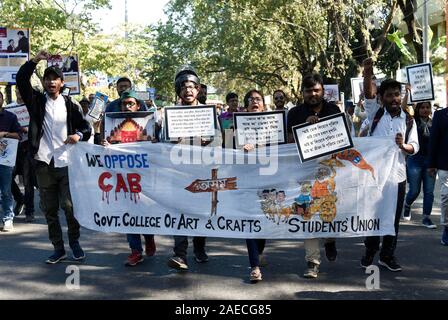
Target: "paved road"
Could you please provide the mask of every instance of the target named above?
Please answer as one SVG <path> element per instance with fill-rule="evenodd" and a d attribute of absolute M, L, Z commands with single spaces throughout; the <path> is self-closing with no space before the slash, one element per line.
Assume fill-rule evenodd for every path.
<path fill-rule="evenodd" d="M 257 284 L 251 284 L 247 281 L 249 272 L 247 254 L 244 240 L 212 238 L 208 239 L 209 263 L 197 264 L 190 258 L 190 272 L 182 273 L 169 269 L 165 262 L 171 254 L 172 238 L 164 236 L 156 236 L 157 252 L 155 256 L 147 259 L 135 268 L 125 267 L 123 263 L 129 252 L 125 235 L 115 234 L 105 234 L 83 229 L 81 242 L 87 254 L 86 262 L 76 265 L 80 272 L 80 289 L 69 289 L 65 286 L 68 275 L 66 269 L 70 263 L 47 266 L 44 262 L 52 248 L 47 238 L 47 231 L 44 218 L 39 212 L 34 224 L 25 224 L 23 216 L 16 217 L 14 233 L 0 233 L 0 299 L 8 300 L 15 299 L 156 299 L 164 300 L 241 299 L 251 300 L 270 299 L 448 299 L 448 248 L 440 245 L 441 228 L 430 230 L 420 226 L 422 201 L 420 197 L 414 206 L 412 222 L 402 222 L 398 244 L 397 255 L 403 267 L 403 272 L 393 273 L 380 269 L 380 290 L 367 290 L 365 283 L 368 276 L 358 265 L 364 248 L 360 238 L 338 240 L 339 257 L 336 262 L 330 263 L 324 260 L 321 267 L 321 273 L 318 279 L 308 280 L 301 277 L 305 267 L 303 241 L 291 240 L 268 240 L 266 254 L 269 264 L 263 271 L 264 280 Z M 437 191 L 433 219 L 438 225 L 440 214 L 439 193 Z"/>

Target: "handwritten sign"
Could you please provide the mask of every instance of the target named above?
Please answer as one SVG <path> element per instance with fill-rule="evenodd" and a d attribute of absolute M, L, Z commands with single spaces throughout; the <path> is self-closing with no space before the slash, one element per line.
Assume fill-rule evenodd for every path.
<path fill-rule="evenodd" d="M 168 140 L 181 138 L 198 137 L 212 137 L 218 129 L 215 105 L 209 105 L 207 106 L 187 106 L 165 107 L 165 125 L 166 135 Z"/>
<path fill-rule="evenodd" d="M 344 113 L 338 114 L 323 118 L 317 123 L 313 124 L 307 123 L 292 127 L 299 154 L 302 163 L 313 159 L 345 150 L 353 147 L 353 143 L 349 131 L 346 119 Z"/>
<path fill-rule="evenodd" d="M 30 118 L 28 111 L 25 105 L 24 104 L 20 105 L 6 106 L 5 109 L 13 113 L 17 116 L 19 124 L 22 127 L 27 127 L 29 126 Z"/>
<path fill-rule="evenodd" d="M 422 101 L 435 100 L 434 91 L 433 78 L 432 67 L 430 63 L 425 63 L 423 64 L 419 64 L 406 67 L 406 71 L 408 80 L 411 86 L 411 90 L 410 99 L 412 103 Z"/>
<path fill-rule="evenodd" d="M 286 120 L 285 111 L 273 111 L 271 112 L 254 112 L 256 113 L 238 112 L 233 114 L 234 120 L 236 139 L 236 145 L 238 148 L 242 147 L 246 144 L 260 145 L 283 144 L 287 142 L 286 133 Z"/>

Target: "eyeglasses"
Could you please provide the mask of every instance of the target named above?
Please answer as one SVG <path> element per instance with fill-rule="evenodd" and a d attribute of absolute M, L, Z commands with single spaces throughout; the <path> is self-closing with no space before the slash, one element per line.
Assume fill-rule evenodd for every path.
<path fill-rule="evenodd" d="M 128 107 L 126 108 L 131 107 L 132 107 L 136 105 L 136 102 L 128 101 L 130 102 L 123 102 L 122 105 L 124 107 Z"/>
<path fill-rule="evenodd" d="M 258 97 L 249 97 L 248 100 L 250 103 L 255 102 L 262 102 L 263 100 L 262 98 Z"/>
<path fill-rule="evenodd" d="M 181 86 L 181 90 L 184 91 L 190 90 L 191 91 L 195 89 L 197 89 L 197 87 L 192 85 L 188 85 L 190 86 Z"/>

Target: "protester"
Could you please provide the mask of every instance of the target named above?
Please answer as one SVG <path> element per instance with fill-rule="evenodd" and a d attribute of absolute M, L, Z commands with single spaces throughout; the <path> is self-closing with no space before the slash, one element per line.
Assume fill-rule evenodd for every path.
<path fill-rule="evenodd" d="M 288 110 L 285 106 L 288 100 L 286 95 L 284 91 L 280 89 L 274 90 L 273 97 L 275 107 L 275 111 L 288 111 Z"/>
<path fill-rule="evenodd" d="M 203 84 L 200 84 L 200 90 L 198 94 L 197 99 L 198 100 L 200 104 L 206 104 L 207 100 L 207 85 Z"/>
<path fill-rule="evenodd" d="M 263 255 L 266 243 L 266 239 L 246 239 L 247 248 L 251 269 L 249 278 L 251 282 L 257 282 L 262 280 L 262 275 L 260 267 L 267 265 Z M 244 100 L 244 105 L 248 112 L 265 112 L 265 105 L 264 98 L 261 92 L 257 90 L 253 89 L 246 93 Z M 243 149 L 246 151 L 250 151 L 254 150 L 257 146 L 253 144 L 246 144 Z"/>
<path fill-rule="evenodd" d="M 304 103 L 297 106 L 291 109 L 288 114 L 287 125 L 289 138 L 289 142 L 294 142 L 292 131 L 292 127 L 304 123 L 317 123 L 321 118 L 340 113 L 339 107 L 332 103 L 327 102 L 324 98 L 324 86 L 322 78 L 317 74 L 305 75 L 302 81 L 302 90 Z M 320 238 L 306 239 L 304 241 L 306 254 L 305 259 L 307 263 L 307 269 L 303 276 L 306 278 L 317 278 L 321 262 L 320 251 Z M 327 259 L 330 261 L 335 261 L 337 257 L 336 240 L 332 238 L 325 239 L 324 245 Z"/>
<path fill-rule="evenodd" d="M 13 198 L 11 190 L 11 186 L 13 171 L 13 167 L 0 164 L 0 182 L 1 202 L 3 213 L 3 232 L 14 231 L 13 221 L 14 217 L 13 206 Z M 6 138 L 13 139 L 20 139 L 20 135 L 21 129 L 16 115 L 8 111 L 3 108 L 4 100 L 3 93 L 0 91 L 0 139 Z"/>
<path fill-rule="evenodd" d="M 187 106 L 196 106 L 201 105 L 197 98 L 200 90 L 200 80 L 197 74 L 192 67 L 184 66 L 176 73 L 175 80 L 175 91 L 180 100 L 180 105 Z M 187 254 L 188 242 L 188 236 L 174 236 L 175 243 L 173 248 L 174 256 L 168 260 L 167 265 L 172 268 L 183 271 L 188 270 Z M 199 263 L 203 263 L 208 262 L 209 259 L 205 249 L 206 239 L 205 237 L 194 237 L 193 241 L 195 261 Z M 198 137 L 187 139 L 180 139 L 176 141 L 170 141 L 165 139 L 165 137 L 161 138 L 166 142 L 188 144 L 192 145 L 197 144 L 205 146 L 213 142 L 217 145 L 221 145 L 222 141 L 220 138 L 220 134 L 210 141 L 205 141 Z"/>
<path fill-rule="evenodd" d="M 223 148 L 234 148 L 234 134 L 233 113 L 238 111 L 238 107 L 239 103 L 237 94 L 233 92 L 229 92 L 226 96 L 226 103 L 228 107 L 227 111 L 220 114 L 218 118 L 221 126 L 223 138 Z"/>
<path fill-rule="evenodd" d="M 438 110 L 434 113 L 432 123 L 431 133 L 429 141 L 429 155 L 428 172 L 435 178 L 437 172 L 441 186 L 440 192 L 441 200 L 441 225 L 444 226 L 441 240 L 441 244 L 448 247 L 448 151 L 448 108 Z"/>
<path fill-rule="evenodd" d="M 395 142 L 400 150 L 397 166 L 394 173 L 398 184 L 398 193 L 396 210 L 394 220 L 395 236 L 389 235 L 384 236 L 378 263 L 391 271 L 397 272 L 402 270 L 395 256 L 396 245 L 398 237 L 399 223 L 405 195 L 406 183 L 406 156 L 416 154 L 419 150 L 418 135 L 415 120 L 401 108 L 401 84 L 395 80 L 389 79 L 383 81 L 380 86 L 378 92 L 378 96 L 383 107 L 381 108 L 377 102 L 376 97 L 373 93 L 373 62 L 370 57 L 363 62 L 364 72 L 365 108 L 369 116 L 370 125 L 370 136 L 389 136 L 393 134 L 395 138 Z M 361 267 L 366 268 L 372 264 L 376 253 L 379 249 L 380 240 L 380 236 L 370 236 L 365 239 L 365 244 L 366 250 L 364 255 L 361 260 Z M 390 215 L 394 215 L 391 211 Z"/>
<path fill-rule="evenodd" d="M 120 98 L 124 91 L 133 89 L 132 88 L 132 83 L 130 79 L 126 77 L 122 77 L 117 80 L 116 84 L 116 88 L 119 98 L 115 100 L 114 100 L 108 104 L 105 110 L 106 114 L 108 112 L 120 112 L 121 108 L 121 100 Z M 144 101 L 140 100 L 139 99 L 140 110 L 138 111 L 143 111 L 147 110 L 147 107 Z"/>
<path fill-rule="evenodd" d="M 422 225 L 433 230 L 437 227 L 432 222 L 430 218 L 434 199 L 435 178 L 427 172 L 428 166 L 428 160 L 430 131 L 432 124 L 431 115 L 432 111 L 430 102 L 421 102 L 416 104 L 415 115 L 415 119 L 417 127 L 419 146 L 419 152 L 407 158 L 407 177 L 409 184 L 409 188 L 404 205 L 403 217 L 406 221 L 411 219 L 411 206 L 420 194 L 420 190 L 422 185 L 424 194 L 423 201 L 423 216 Z"/>
<path fill-rule="evenodd" d="M 143 251 L 141 238 L 141 234 L 127 234 L 127 239 L 131 250 L 131 254 L 129 255 L 125 264 L 127 266 L 134 266 L 144 261 L 142 253 Z M 142 109 L 141 108 L 138 98 L 136 94 L 133 90 L 128 90 L 123 92 L 120 98 L 121 104 L 121 112 L 136 112 Z M 148 257 L 153 256 L 156 251 L 156 247 L 154 239 L 154 235 L 150 234 L 144 234 L 145 244 L 145 252 Z M 103 139 L 102 144 L 104 146 L 108 146 L 110 143 Z"/>
<path fill-rule="evenodd" d="M 15 217 L 19 215 L 25 210 L 25 222 L 30 223 L 34 221 L 34 188 L 37 184 L 31 157 L 29 151 L 28 131 L 28 127 L 21 127 L 22 138 L 19 144 L 17 152 L 16 163 L 13 173 L 11 188 L 14 199 L 16 203 L 14 210 Z M 16 87 L 16 93 L 17 101 L 10 104 L 5 107 L 7 109 L 25 106 L 17 86 Z M 15 180 L 16 175 L 22 175 L 25 192 L 23 195 Z"/>
<path fill-rule="evenodd" d="M 45 93 L 38 92 L 32 88 L 30 81 L 32 75 L 38 63 L 42 60 L 47 60 L 50 56 L 46 51 L 40 51 L 34 58 L 22 65 L 17 74 L 17 83 L 21 95 L 28 109 L 30 116 L 29 137 L 30 151 L 36 163 L 36 173 L 40 194 L 40 207 L 46 218 L 48 226 L 49 237 L 54 247 L 54 252 L 45 262 L 53 265 L 66 258 L 62 231 L 58 216 L 59 206 L 63 209 L 67 220 L 69 244 L 75 260 L 81 260 L 85 258 L 85 254 L 79 243 L 80 233 L 80 226 L 73 213 L 73 208 L 69 186 L 67 150 L 63 145 L 70 144 L 75 144 L 79 141 L 86 141 L 90 138 L 91 130 L 89 123 L 85 120 L 79 106 L 74 103 L 70 97 L 61 95 L 61 90 L 64 84 L 64 77 L 62 71 L 55 67 L 49 67 L 44 71 L 43 82 Z"/>

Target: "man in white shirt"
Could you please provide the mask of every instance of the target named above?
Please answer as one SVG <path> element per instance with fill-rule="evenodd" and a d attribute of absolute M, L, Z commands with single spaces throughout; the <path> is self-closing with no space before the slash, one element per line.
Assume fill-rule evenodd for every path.
<path fill-rule="evenodd" d="M 412 155 L 418 152 L 419 148 L 418 135 L 415 120 L 408 114 L 403 111 L 401 107 L 401 83 L 391 79 L 387 79 L 382 82 L 378 92 L 379 99 L 383 107 L 378 104 L 373 93 L 373 63 L 371 58 L 364 60 L 364 72 L 365 106 L 370 124 L 370 136 L 391 136 L 401 151 L 399 157 L 397 166 L 394 170 L 395 179 L 398 183 L 398 193 L 397 204 L 394 221 L 395 232 L 395 236 L 388 235 L 384 236 L 380 254 L 379 264 L 394 272 L 403 270 L 394 256 L 397 242 L 399 223 L 403 206 L 406 188 L 406 155 Z M 380 239 L 379 235 L 365 238 L 366 253 L 361 260 L 361 267 L 366 268 L 373 263 L 374 256 L 379 249 Z"/>
<path fill-rule="evenodd" d="M 54 247 L 54 253 L 45 262 L 49 264 L 54 264 L 66 258 L 61 226 L 58 215 L 59 206 L 64 210 L 67 222 L 69 244 L 75 260 L 81 260 L 86 257 L 79 243 L 80 226 L 73 213 L 73 207 L 70 195 L 66 144 L 75 144 L 79 141 L 87 141 L 91 134 L 91 128 L 89 124 L 83 117 L 81 108 L 68 97 L 61 94 L 64 83 L 62 71 L 58 68 L 54 67 L 47 68 L 44 73 L 43 82 L 45 94 L 32 89 L 30 79 L 38 63 L 49 58 L 49 53 L 41 51 L 34 58 L 22 65 L 17 74 L 17 84 L 30 116 L 30 122 L 28 134 L 31 154 L 35 162 L 35 169 L 40 195 L 40 206 L 46 218 L 49 232 L 49 237 Z"/>

